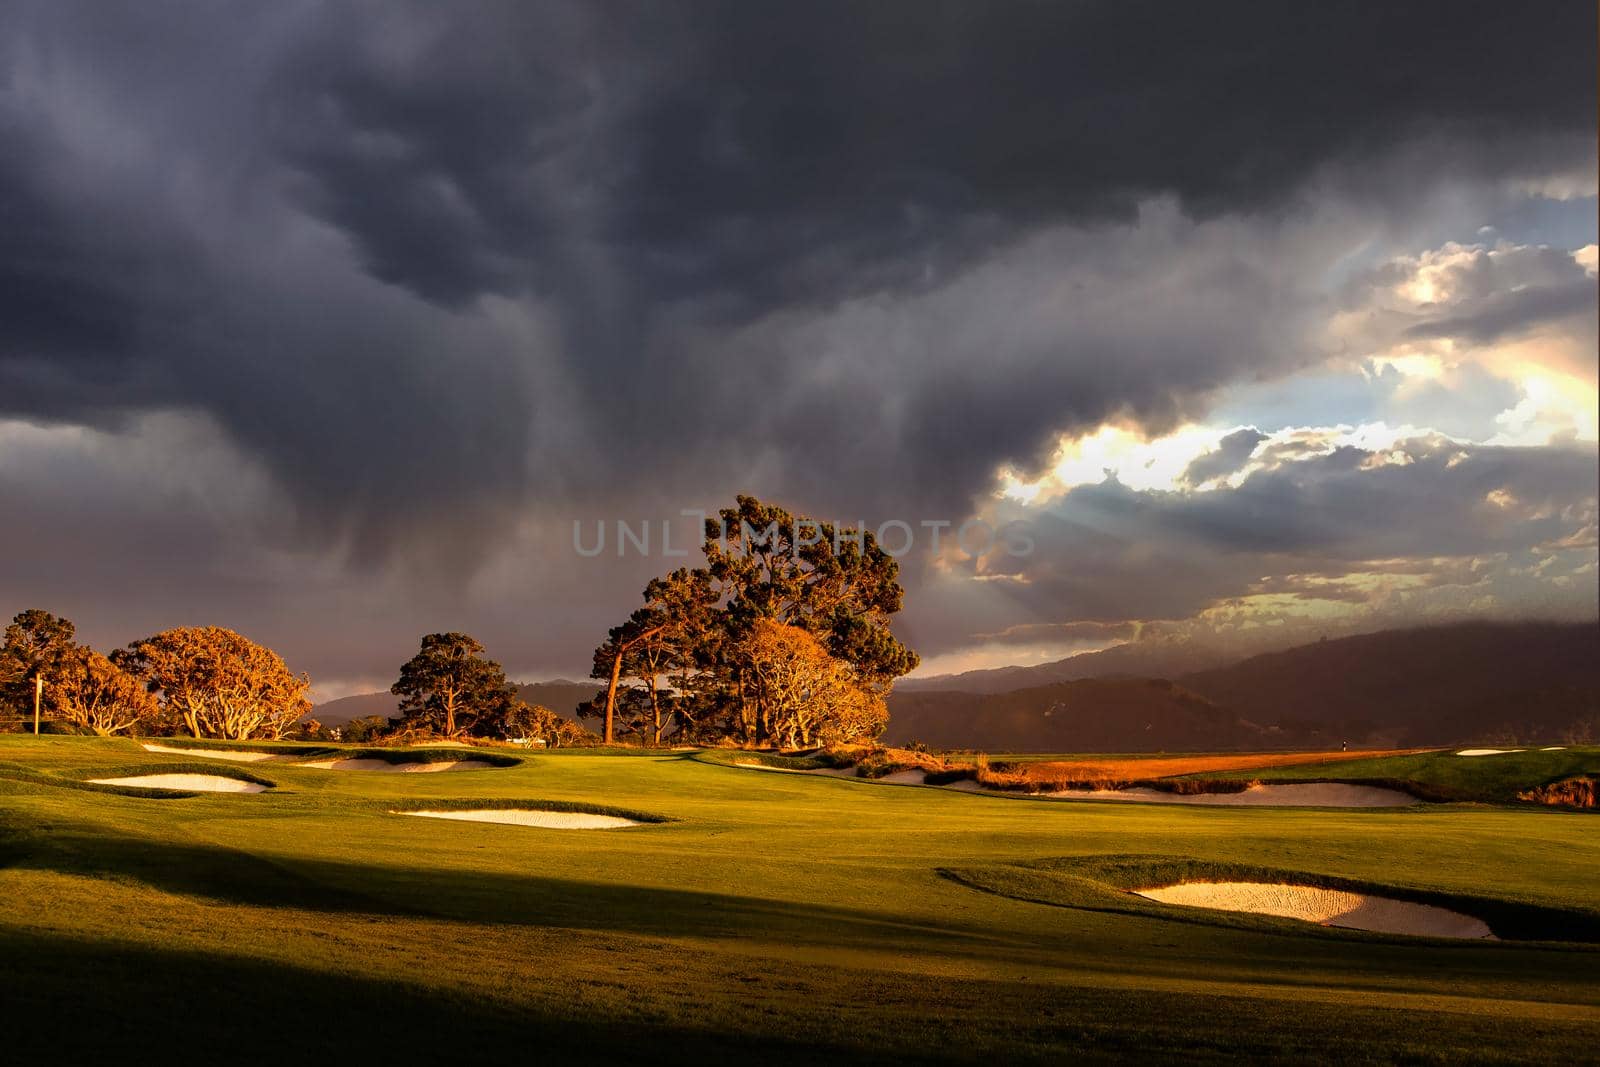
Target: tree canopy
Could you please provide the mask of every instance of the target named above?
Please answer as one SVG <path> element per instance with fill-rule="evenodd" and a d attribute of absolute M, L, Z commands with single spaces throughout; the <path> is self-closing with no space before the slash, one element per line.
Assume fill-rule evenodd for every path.
<path fill-rule="evenodd" d="M 595 649 L 592 676 L 607 683 L 584 713 L 604 720 L 607 743 L 620 731 L 654 745 L 668 739 L 707 741 L 728 737 L 745 744 L 806 744 L 877 737 L 886 722 L 882 699 L 896 678 L 915 668 L 919 658 L 890 631 L 889 619 L 903 607 L 896 560 L 877 544 L 873 534 L 803 518 L 747 495 L 706 523 L 703 568 L 680 569 L 648 583 L 641 605 Z"/>
<path fill-rule="evenodd" d="M 76 631 L 73 622 L 40 609 L 27 609 L 18 613 L 6 628 L 0 646 L 0 701 L 15 714 L 24 714 L 31 708 L 37 679 L 46 681 L 47 699 L 52 678 L 66 657 L 79 647 L 75 640 Z"/>
<path fill-rule="evenodd" d="M 138 678 L 125 671 L 99 652 L 86 647 L 77 647 L 63 655 L 56 663 L 54 684 L 50 687 L 52 712 L 59 718 L 103 736 L 158 722 L 162 716 L 159 703 Z"/>
<path fill-rule="evenodd" d="M 166 710 L 194 736 L 241 740 L 260 737 L 280 740 L 311 707 L 306 697 L 310 678 L 292 673 L 278 654 L 233 631 L 219 627 L 179 627 L 133 643 L 113 657 L 117 664 L 144 681 Z"/>
<path fill-rule="evenodd" d="M 399 677 L 390 690 L 401 699 L 399 710 L 402 727 L 430 729 L 451 738 L 470 732 L 495 733 L 516 699 L 516 687 L 508 681 L 501 665 L 485 657 L 483 645 L 463 632 L 431 633 L 422 638 L 419 652 L 402 666 Z"/>

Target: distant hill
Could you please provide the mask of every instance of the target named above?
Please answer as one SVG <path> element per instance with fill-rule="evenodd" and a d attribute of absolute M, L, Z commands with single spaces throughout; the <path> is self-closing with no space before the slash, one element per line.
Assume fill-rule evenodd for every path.
<path fill-rule="evenodd" d="M 397 698 L 387 692 L 374 692 L 348 696 L 315 705 L 309 715 L 326 726 L 340 726 L 354 719 L 375 715 L 391 717 L 396 714 Z"/>
<path fill-rule="evenodd" d="M 1523 740 L 1557 740 L 1576 723 L 1588 719 L 1600 730 L 1600 626 L 1595 623 L 1469 623 L 1446 626 L 1389 631 L 1324 641 L 1252 657 L 1226 667 L 1188 674 L 1179 679 L 1183 686 L 1254 721 L 1283 723 L 1315 743 L 1343 739 L 1387 745 L 1445 744 L 1496 737 Z"/>
<path fill-rule="evenodd" d="M 1600 733 L 1600 623 L 1470 623 L 1390 631 L 1321 641 L 1177 676 L 1176 682 L 1115 677 L 1117 667 L 1136 665 L 1137 643 L 1037 667 L 1002 669 L 897 685 L 889 700 L 891 719 L 885 740 L 1002 751 L 1192 751 L 1350 744 L 1385 747 L 1443 745 L 1490 739 L 1557 742 L 1581 722 Z M 1106 672 L 1102 674 L 1036 684 L 1053 673 Z M 1025 683 L 1006 692 L 988 688 L 1020 679 Z M 968 692 L 926 687 L 969 684 Z"/>
<path fill-rule="evenodd" d="M 1278 747 L 1284 743 L 1272 728 L 1242 720 L 1236 713 L 1169 681 L 1153 679 L 1083 679 L 1001 693 L 893 692 L 889 698 L 890 724 L 884 740 L 892 745 L 916 741 L 938 748 L 975 748 L 993 751 L 1129 752 L 1163 750 L 1222 750 Z"/>
<path fill-rule="evenodd" d="M 997 693 L 1089 678 L 1138 677 L 1174 678 L 1184 674 L 1225 665 L 1242 658 L 1237 654 L 1230 654 L 1216 646 L 1190 642 L 1147 640 L 1134 642 L 1095 652 L 1083 653 L 1060 660 L 1031 666 L 1013 666 L 902 680 L 894 687 L 897 693 L 940 691 L 956 691 L 970 693 Z"/>
<path fill-rule="evenodd" d="M 340 698 L 316 705 L 310 714 L 326 726 L 338 726 L 357 718 L 375 715 L 391 717 L 397 714 L 397 698 L 387 692 L 373 692 Z M 576 719 L 576 709 L 579 704 L 593 697 L 600 684 L 596 682 L 577 682 L 561 679 L 556 681 L 521 684 L 518 688 L 523 699 L 531 704 L 541 704 L 569 719 Z"/>

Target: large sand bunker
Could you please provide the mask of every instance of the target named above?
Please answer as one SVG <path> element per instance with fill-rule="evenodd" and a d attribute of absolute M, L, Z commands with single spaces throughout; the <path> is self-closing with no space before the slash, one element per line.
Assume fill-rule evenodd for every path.
<path fill-rule="evenodd" d="M 145 744 L 141 747 L 150 752 L 241 762 L 255 762 L 284 759 L 282 755 L 273 753 L 233 750 L 196 749 L 172 747 L 155 744 Z"/>
<path fill-rule="evenodd" d="M 112 778 L 92 779 L 93 783 L 139 788 L 213 792 L 260 793 L 267 787 L 259 783 L 226 777 L 200 774 L 174 773 Z"/>
<path fill-rule="evenodd" d="M 515 825 L 559 829 L 607 829 L 643 825 L 638 821 L 621 817 L 587 812 L 569 812 L 531 809 L 485 809 L 457 811 L 405 811 L 392 814 L 442 819 Z"/>
<path fill-rule="evenodd" d="M 1254 784 L 1242 791 L 1183 794 L 1142 787 L 1107 790 L 1066 790 L 1044 793 L 1027 794 L 987 789 L 974 782 L 961 780 L 948 787 L 968 791 L 1051 800 L 1095 800 L 1219 806 L 1297 806 L 1369 808 L 1411 806 L 1422 802 L 1401 790 L 1371 786 L 1335 783 Z"/>
<path fill-rule="evenodd" d="M 1476 918 L 1439 907 L 1360 893 L 1281 883 L 1231 882 L 1195 882 L 1141 890 L 1136 895 L 1163 903 L 1290 918 L 1324 925 L 1387 933 L 1450 938 L 1496 939 L 1487 924 Z"/>
<path fill-rule="evenodd" d="M 1456 755 L 1466 757 L 1474 757 L 1523 752 L 1522 748 L 1508 749 L 1480 748 L 1478 749 L 1469 749 L 1457 751 Z"/>
<path fill-rule="evenodd" d="M 299 763 L 301 767 L 350 771 L 366 771 L 400 773 L 428 773 L 492 769 L 494 764 L 482 760 L 470 759 L 455 761 L 443 761 L 425 762 L 421 761 L 395 762 L 370 758 L 343 758 Z"/>

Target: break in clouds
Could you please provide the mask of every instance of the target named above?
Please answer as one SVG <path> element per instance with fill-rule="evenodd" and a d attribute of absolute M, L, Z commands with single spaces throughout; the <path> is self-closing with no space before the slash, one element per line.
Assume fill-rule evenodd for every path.
<path fill-rule="evenodd" d="M 1592 616 L 1595 596 L 1595 13 L 1588 6 L 1408 5 L 1402 10 L 1243 4 L 1169 8 L 1159 20 L 1112 19 L 1118 5 L 851 4 L 90 5 L 17 2 L 0 13 L 0 477 L 6 602 L 61 611 L 103 645 L 181 623 L 231 625 L 269 643 L 334 689 L 385 682 L 422 631 L 468 628 L 522 675 L 574 674 L 662 561 L 574 554 L 573 520 L 663 520 L 749 492 L 828 519 L 1028 522 L 1037 543 L 1031 555 L 907 556 L 905 635 L 933 666 L 1015 662 L 1165 631 L 1378 625 L 1451 614 Z"/>

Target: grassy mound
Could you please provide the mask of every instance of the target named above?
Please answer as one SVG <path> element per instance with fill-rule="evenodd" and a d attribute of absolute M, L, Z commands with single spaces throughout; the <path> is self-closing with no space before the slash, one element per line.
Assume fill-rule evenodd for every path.
<path fill-rule="evenodd" d="M 1315 936 L 1385 937 L 1389 935 L 1304 925 L 1293 921 L 1241 913 L 1208 912 L 1152 902 L 1130 891 L 1189 882 L 1260 882 L 1292 884 L 1370 894 L 1441 907 L 1481 918 L 1504 940 L 1600 943 L 1600 909 L 1554 908 L 1509 898 L 1442 891 L 1415 884 L 1383 883 L 1300 870 L 1169 856 L 1114 855 L 1056 858 L 980 867 L 940 868 L 938 874 L 974 889 L 1015 899 L 1073 909 L 1141 914 L 1177 921 L 1247 928 L 1288 928 Z"/>
<path fill-rule="evenodd" d="M 1521 804 L 1533 799 L 1521 795 L 1571 779 L 1600 777 L 1600 747 L 1571 747 L 1553 751 L 1533 750 L 1480 757 L 1459 757 L 1451 750 L 1294 767 L 1273 768 L 1234 774 L 1220 772 L 1192 777 L 1216 781 L 1252 778 L 1264 782 L 1297 782 L 1334 781 L 1400 789 L 1429 801 Z M 1539 803 L 1558 803 L 1562 794 L 1557 792 L 1557 800 L 1535 800 Z"/>
<path fill-rule="evenodd" d="M 12 763 L 0 763 L 0 779 L 50 789 L 69 789 L 90 792 L 99 792 L 146 799 L 178 799 L 209 795 L 198 791 L 102 784 L 89 779 L 149 776 L 171 774 L 194 774 L 225 778 L 257 784 L 269 789 L 276 787 L 276 782 L 233 766 L 190 761 L 149 764 L 105 766 L 42 771 Z"/>

